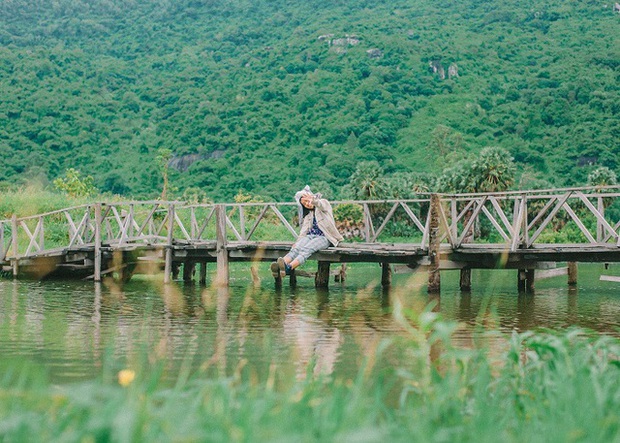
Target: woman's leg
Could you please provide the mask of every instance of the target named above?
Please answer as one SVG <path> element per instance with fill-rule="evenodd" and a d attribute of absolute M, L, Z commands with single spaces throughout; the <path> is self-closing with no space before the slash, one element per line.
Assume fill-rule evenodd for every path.
<path fill-rule="evenodd" d="M 292 270 L 291 264 L 296 258 L 299 254 L 301 250 L 310 240 L 310 237 L 305 236 L 298 239 L 293 245 L 290 251 L 283 257 L 278 258 L 276 262 L 272 263 L 271 268 L 274 277 L 277 277 L 278 275 L 283 276 L 289 273 L 291 268 Z M 295 262 L 295 267 L 299 266 L 299 262 Z"/>
<path fill-rule="evenodd" d="M 284 261 L 287 265 L 291 264 L 299 254 L 302 248 L 311 240 L 309 236 L 304 236 L 297 240 L 293 245 L 290 251 L 283 257 Z"/>
<path fill-rule="evenodd" d="M 312 254 L 318 251 L 327 248 L 330 244 L 328 239 L 324 236 L 307 236 L 308 241 L 301 243 L 297 246 L 298 251 L 296 256 L 288 263 L 292 270 L 299 266 L 303 264 Z"/>

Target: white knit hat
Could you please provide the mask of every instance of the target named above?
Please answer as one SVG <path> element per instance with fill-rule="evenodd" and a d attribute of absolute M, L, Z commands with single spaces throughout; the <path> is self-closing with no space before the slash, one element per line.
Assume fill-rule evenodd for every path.
<path fill-rule="evenodd" d="M 309 194 L 319 198 L 321 197 L 321 194 L 313 194 L 310 187 L 307 184 L 304 188 L 296 193 L 294 198 L 298 205 L 298 214 L 299 224 L 301 225 L 303 218 L 303 210 L 304 208 L 302 204 L 301 205 L 301 200 L 302 196 Z"/>

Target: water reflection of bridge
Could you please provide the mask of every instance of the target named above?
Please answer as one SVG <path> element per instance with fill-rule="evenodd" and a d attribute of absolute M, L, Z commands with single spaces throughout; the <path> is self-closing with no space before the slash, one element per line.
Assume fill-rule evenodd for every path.
<path fill-rule="evenodd" d="M 533 289 L 536 270 L 555 268 L 556 262 L 569 262 L 569 281 L 577 279 L 575 262 L 620 262 L 620 186 L 477 194 L 422 194 L 413 199 L 333 202 L 334 207 L 345 228 L 358 233 L 357 238 L 316 254 L 312 258 L 318 261 L 318 270 L 313 275 L 317 286 L 327 286 L 332 263 L 373 262 L 382 264 L 382 284 L 389 285 L 395 265 L 400 269 L 428 271 L 428 291 L 439 292 L 441 270 L 461 270 L 461 289 L 470 288 L 470 269 L 517 269 L 519 289 Z M 230 261 L 255 262 L 270 261 L 285 254 L 296 237 L 296 207 L 294 203 L 256 203 L 188 204 L 182 202 L 131 201 L 93 203 L 26 217 L 0 221 L 0 261 L 4 273 L 15 277 L 46 278 L 80 278 L 98 281 L 108 274 L 125 281 L 134 273 L 164 272 L 166 282 L 182 273 L 184 280 L 192 280 L 197 272 L 200 282 L 206 282 L 208 263 L 216 263 L 215 283 L 227 286 Z M 337 273 L 340 279 L 345 278 L 343 266 Z M 546 273 L 566 272 L 558 269 Z"/>

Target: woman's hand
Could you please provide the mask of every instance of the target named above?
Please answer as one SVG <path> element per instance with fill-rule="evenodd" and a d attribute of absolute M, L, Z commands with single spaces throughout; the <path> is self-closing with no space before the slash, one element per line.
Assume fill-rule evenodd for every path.
<path fill-rule="evenodd" d="M 301 204 L 308 209 L 313 209 L 314 207 L 313 201 L 314 197 L 312 194 L 304 194 L 300 199 Z"/>

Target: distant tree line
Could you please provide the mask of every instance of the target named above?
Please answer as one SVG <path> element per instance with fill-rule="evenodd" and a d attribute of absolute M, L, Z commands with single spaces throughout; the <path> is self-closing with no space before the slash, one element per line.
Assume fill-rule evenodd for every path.
<path fill-rule="evenodd" d="M 618 15 L 597 2 L 507 1 L 493 4 L 470 0 L 458 4 L 430 0 L 377 2 L 311 0 L 304 2 L 232 0 L 160 2 L 15 0 L 0 3 L 0 91 L 0 190 L 35 182 L 50 187 L 72 170 L 93 179 L 92 186 L 101 192 L 138 197 L 199 197 L 222 202 L 244 193 L 276 200 L 289 199 L 291 191 L 311 182 L 331 190 L 333 196 L 406 194 L 418 189 L 472 191 L 520 187 L 585 185 L 595 169 L 617 174 L 620 145 L 617 33 Z"/>

